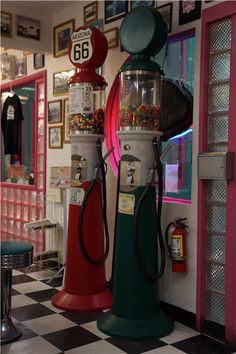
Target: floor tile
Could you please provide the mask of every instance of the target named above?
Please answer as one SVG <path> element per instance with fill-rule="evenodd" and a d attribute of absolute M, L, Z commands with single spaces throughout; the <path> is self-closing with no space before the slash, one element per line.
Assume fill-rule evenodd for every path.
<path fill-rule="evenodd" d="M 55 314 L 50 309 L 42 305 L 42 304 L 37 303 L 35 304 L 34 304 L 17 308 L 11 310 L 12 317 L 16 318 L 19 321 L 25 321 L 30 319 L 34 319 L 39 317 L 46 316 L 53 314 Z"/>
<path fill-rule="evenodd" d="M 61 351 L 41 337 L 37 337 L 21 341 L 17 341 L 6 345 L 2 347 L 2 354 L 57 354 Z"/>
<path fill-rule="evenodd" d="M 101 332 L 97 327 L 97 321 L 92 321 L 94 322 L 85 323 L 87 324 L 82 324 L 81 327 L 82 327 L 99 337 L 103 339 L 109 338 L 109 336 Z"/>
<path fill-rule="evenodd" d="M 57 289 L 59 291 L 60 291 L 64 289 L 64 287 L 62 285 L 54 288 Z"/>
<path fill-rule="evenodd" d="M 20 329 L 22 332 L 22 336 L 17 340 L 19 341 L 24 340 L 38 336 L 38 335 L 29 328 L 25 326 L 20 322 L 17 322 L 16 327 Z"/>
<path fill-rule="evenodd" d="M 164 346 L 160 348 L 159 348 L 149 351 L 145 352 L 145 354 L 183 354 L 187 352 L 184 352 L 176 348 L 171 345 L 166 345 L 168 346 Z M 203 353 L 198 353 L 201 354 L 205 354 Z"/>
<path fill-rule="evenodd" d="M 98 341 L 100 338 L 89 332 L 79 326 L 75 326 L 75 327 L 70 328 L 60 331 L 48 334 L 43 336 L 43 338 L 50 342 L 52 344 L 58 347 L 61 351 L 65 351 L 84 345 Z"/>
<path fill-rule="evenodd" d="M 182 340 L 187 339 L 194 336 L 199 335 L 199 332 L 195 331 L 192 329 L 177 322 L 175 322 L 175 327 L 173 332 L 167 336 L 161 338 L 162 341 L 168 344 L 171 344 Z"/>
<path fill-rule="evenodd" d="M 13 285 L 17 284 L 30 282 L 35 281 L 35 279 L 25 274 L 22 274 L 22 273 L 18 275 L 12 277 L 12 283 Z"/>
<path fill-rule="evenodd" d="M 36 301 L 27 296 L 23 294 L 18 295 L 12 296 L 11 303 L 11 309 L 16 308 L 33 304 L 37 303 Z"/>
<path fill-rule="evenodd" d="M 51 278 L 48 278 L 44 280 L 41 281 L 46 284 L 51 286 L 52 287 L 60 287 L 62 284 L 63 279 L 60 275 L 60 277 L 57 277 L 51 280 L 49 279 Z M 48 282 L 49 280 L 49 284 Z"/>
<path fill-rule="evenodd" d="M 53 296 L 54 295 L 59 291 L 55 290 L 57 289 L 51 288 L 50 289 L 38 291 L 36 292 L 27 293 L 27 296 L 38 302 L 41 302 L 50 300 Z"/>
<path fill-rule="evenodd" d="M 63 330 L 77 325 L 73 322 L 63 317 L 58 314 L 53 314 L 51 315 L 25 321 L 22 322 L 24 325 L 31 329 L 36 333 L 40 335 L 48 334 L 49 333 Z"/>
<path fill-rule="evenodd" d="M 157 339 L 137 340 L 126 339 L 116 338 L 109 338 L 105 340 L 116 346 L 127 353 L 132 354 L 139 354 L 147 351 L 152 349 L 161 347 L 165 345 L 162 341 Z"/>
<path fill-rule="evenodd" d="M 127 353 L 103 340 L 100 340 L 100 341 L 79 347 L 70 350 L 65 352 L 65 354 L 118 354 Z"/>
<path fill-rule="evenodd" d="M 52 305 L 51 300 L 46 301 L 40 303 L 53 311 L 57 313 L 61 313 L 65 311 L 60 309 L 59 309 Z"/>
<path fill-rule="evenodd" d="M 12 274 L 13 276 L 17 275 L 21 275 L 23 273 L 21 271 L 13 269 Z"/>
<path fill-rule="evenodd" d="M 98 330 L 96 326 L 96 321 L 102 313 L 69 313 L 54 307 L 51 303 L 51 298 L 58 290 L 62 288 L 62 277 L 53 279 L 48 285 L 47 280 L 55 273 L 51 270 L 40 270 L 40 272 L 30 272 L 25 275 L 25 269 L 13 271 L 13 279 L 15 278 L 12 291 L 12 317 L 13 323 L 23 331 L 23 335 L 14 343 L 2 345 L 2 354 L 119 354 L 125 353 L 132 354 L 206 354 L 236 354 L 235 348 L 233 349 L 206 336 L 202 335 L 190 328 L 176 322 L 174 331 L 169 335 L 157 340 L 130 340 L 114 338 L 109 337 Z"/>
<path fill-rule="evenodd" d="M 12 288 L 11 291 L 11 295 L 13 296 L 21 294 L 18 290 L 17 292 L 16 290 Z"/>
<path fill-rule="evenodd" d="M 54 271 L 47 269 L 45 270 L 37 271 L 35 272 L 31 272 L 27 273 L 29 276 L 35 279 L 40 280 L 48 279 L 54 275 L 55 273 Z"/>
<path fill-rule="evenodd" d="M 198 354 L 202 353 L 207 354 L 230 354 L 236 351 L 227 346 L 215 341 L 212 339 L 203 335 L 199 335 L 176 343 L 171 344 L 175 347 L 189 354 Z"/>
<path fill-rule="evenodd" d="M 19 284 L 15 285 L 12 286 L 13 289 L 23 294 L 30 293 L 36 291 L 44 290 L 49 289 L 51 289 L 51 287 L 39 281 L 31 281 L 33 282 Z"/>
<path fill-rule="evenodd" d="M 78 324 L 79 325 L 94 321 L 98 321 L 97 320 L 102 313 L 103 312 L 97 313 L 77 313 L 63 312 L 61 315 L 65 317 Z"/>

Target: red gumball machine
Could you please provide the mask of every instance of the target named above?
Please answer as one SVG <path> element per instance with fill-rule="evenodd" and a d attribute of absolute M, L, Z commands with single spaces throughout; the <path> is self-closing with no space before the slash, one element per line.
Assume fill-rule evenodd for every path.
<path fill-rule="evenodd" d="M 106 217 L 106 196 L 105 163 L 102 154 L 102 144 L 104 137 L 104 120 L 105 88 L 107 84 L 102 76 L 96 73 L 96 69 L 102 65 L 106 58 L 108 47 L 104 34 L 94 27 L 83 26 L 76 29 L 71 36 L 68 49 L 70 60 L 74 66 L 80 69 L 69 81 L 69 134 L 71 145 L 71 181 L 68 229 L 66 264 L 64 283 L 64 289 L 58 292 L 52 299 L 52 305 L 64 310 L 76 312 L 99 311 L 111 307 L 111 292 L 107 287 L 105 272 L 105 263 L 109 250 L 109 238 Z"/>

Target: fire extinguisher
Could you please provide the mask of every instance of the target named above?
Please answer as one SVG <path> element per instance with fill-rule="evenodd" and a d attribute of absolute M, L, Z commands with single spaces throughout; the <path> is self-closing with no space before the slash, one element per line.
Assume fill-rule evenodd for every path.
<path fill-rule="evenodd" d="M 187 268 L 186 259 L 187 261 L 186 252 L 186 247 L 187 227 L 188 229 L 187 222 L 187 218 L 177 218 L 173 220 L 175 221 L 169 223 L 166 228 L 165 233 L 165 239 L 169 254 L 169 258 L 171 259 L 172 263 L 172 272 L 186 272 Z"/>

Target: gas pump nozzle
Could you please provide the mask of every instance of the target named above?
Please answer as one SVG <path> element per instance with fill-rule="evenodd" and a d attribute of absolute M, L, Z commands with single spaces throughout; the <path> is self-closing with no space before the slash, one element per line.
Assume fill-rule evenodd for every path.
<path fill-rule="evenodd" d="M 149 175 L 147 180 L 147 184 L 152 184 L 152 182 L 153 182 L 155 178 L 156 166 L 154 163 L 150 168 L 149 171 Z"/>
<path fill-rule="evenodd" d="M 161 161 L 162 161 L 165 156 L 169 151 L 172 147 L 173 145 L 170 144 L 168 145 L 167 146 L 162 153 L 160 157 Z"/>
<path fill-rule="evenodd" d="M 96 180 L 98 177 L 100 167 L 101 169 L 102 164 L 106 164 L 105 162 L 106 160 L 112 152 L 114 149 L 113 145 L 104 156 L 99 163 L 96 164 L 94 168 L 93 180 Z M 101 142 L 99 140 L 101 139 L 98 139 L 97 144 L 97 146 L 100 150 L 101 148 Z"/>

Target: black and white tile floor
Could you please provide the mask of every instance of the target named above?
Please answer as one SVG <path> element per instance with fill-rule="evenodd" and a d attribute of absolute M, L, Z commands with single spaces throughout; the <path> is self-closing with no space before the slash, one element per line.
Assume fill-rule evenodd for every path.
<path fill-rule="evenodd" d="M 153 354 L 179 354 L 183 353 L 194 354 L 226 354 L 235 353 L 235 350 L 199 333 L 192 329 L 177 322 L 175 324 L 175 330 L 169 335 L 160 339 L 152 340 L 143 340 L 137 341 L 112 338 L 100 332 L 96 327 L 96 320 L 100 314 L 95 313 L 85 314 L 78 314 L 65 312 L 52 307 L 50 299 L 61 287 L 62 278 L 56 278 L 47 285 L 47 280 L 52 276 L 53 272 L 49 270 L 25 274 L 19 271 L 13 271 L 12 300 L 12 320 L 23 330 L 23 335 L 16 341 L 12 343 L 3 345 L 1 349 L 2 354 L 115 354 L 127 353 L 132 354 L 146 353 Z"/>

